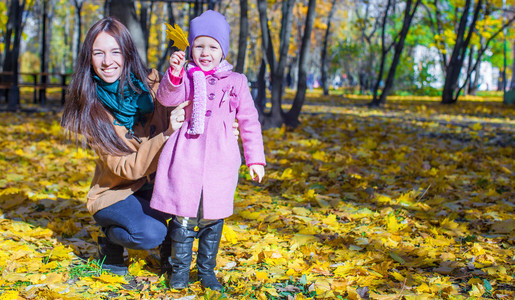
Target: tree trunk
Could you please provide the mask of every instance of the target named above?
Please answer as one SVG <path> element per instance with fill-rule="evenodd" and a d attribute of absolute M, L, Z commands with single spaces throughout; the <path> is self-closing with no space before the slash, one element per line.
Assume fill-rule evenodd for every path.
<path fill-rule="evenodd" d="M 70 42 L 70 38 L 69 35 L 72 31 L 70 27 L 70 23 L 71 19 L 70 14 L 65 15 L 64 25 L 63 36 L 64 48 L 68 50 L 70 50 L 71 46 L 74 42 Z M 61 61 L 60 66 L 59 73 L 63 73 L 63 74 L 67 72 L 67 62 L 71 61 L 70 56 L 72 56 L 72 51 L 66 51 L 62 60 Z"/>
<path fill-rule="evenodd" d="M 480 63 L 475 69 L 475 75 L 473 81 L 471 78 L 471 86 L 469 90 L 469 94 L 472 95 L 476 95 L 477 92 L 479 87 L 479 79 L 481 74 L 480 71 Z"/>
<path fill-rule="evenodd" d="M 393 43 L 388 46 L 385 46 L 386 38 L 385 40 L 388 16 L 391 4 L 391 0 L 388 0 L 384 14 L 383 19 L 381 31 L 381 58 L 379 71 L 373 88 L 373 97 L 372 101 L 370 105 L 374 105 L 376 106 L 380 104 L 380 99 L 377 97 L 380 86 L 382 80 L 386 62 L 387 55 L 391 48 Z"/>
<path fill-rule="evenodd" d="M 432 10 L 424 3 L 420 4 L 425 8 L 428 17 L 431 24 L 431 28 L 435 37 L 436 35 L 443 36 L 444 34 L 443 26 L 442 22 L 442 18 L 440 14 L 440 10 L 438 6 L 438 0 L 433 0 L 432 4 L 434 8 L 435 15 L 433 21 Z M 443 49 L 445 49 L 445 45 L 439 38 L 436 42 L 438 46 L 436 47 L 439 54 L 440 58 L 439 62 L 442 70 L 442 72 L 445 76 L 447 72 L 447 55 Z"/>
<path fill-rule="evenodd" d="M 505 76 L 506 78 L 504 70 L 499 70 L 498 82 L 497 87 L 497 91 L 500 92 L 504 92 L 505 88 L 505 84 L 504 80 Z"/>
<path fill-rule="evenodd" d="M 469 48 L 467 67 L 467 74 L 471 74 L 470 77 L 471 78 L 467 78 L 465 84 L 466 88 L 464 90 L 463 88 L 464 95 L 466 95 L 470 93 L 472 89 L 473 84 L 472 75 L 473 70 L 472 70 L 474 63 L 473 65 L 473 60 L 475 48 L 474 45 L 471 45 L 470 50 Z"/>
<path fill-rule="evenodd" d="M 162 50 L 162 54 L 158 61 L 156 68 L 159 71 L 164 71 L 168 68 L 168 64 L 166 64 L 168 61 L 168 57 L 172 47 L 172 42 L 168 40 L 166 36 L 165 35 L 166 48 Z M 168 24 L 172 24 L 170 25 L 176 24 L 173 12 L 173 8 L 172 3 L 168 3 L 167 6 L 168 20 Z"/>
<path fill-rule="evenodd" d="M 41 27 L 42 37 L 41 42 L 40 63 L 41 61 L 40 71 L 43 75 L 40 76 L 40 83 L 44 85 L 48 83 L 50 78 L 46 75 L 49 71 L 50 50 L 49 51 L 52 34 L 52 30 L 53 26 L 51 21 L 53 16 L 53 6 L 52 0 L 43 0 L 43 13 L 41 23 Z M 47 100 L 46 95 L 46 89 L 42 87 L 39 91 L 39 105 L 45 105 Z"/>
<path fill-rule="evenodd" d="M 257 0 L 259 15 L 260 26 L 262 34 L 263 60 L 264 58 L 268 65 L 269 64 L 271 71 L 275 70 L 275 56 L 271 37 L 270 30 L 268 25 L 267 6 L 267 0 Z"/>
<path fill-rule="evenodd" d="M 294 128 L 300 124 L 299 117 L 303 104 L 305 101 L 305 97 L 307 85 L 307 72 L 306 72 L 309 55 L 311 37 L 312 29 L 315 17 L 316 0 L 309 0 L 308 4 L 308 8 L 305 25 L 299 57 L 300 57 L 299 64 L 299 77 L 296 95 L 292 107 L 285 117 L 285 124 Z"/>
<path fill-rule="evenodd" d="M 17 0 L 12 0 L 9 8 L 7 24 L 4 38 L 5 46 L 4 51 L 3 72 L 12 72 L 13 75 L 4 76 L 3 80 L 12 82 L 13 86 L 9 90 L 7 99 L 8 103 L 8 110 L 14 111 L 18 109 L 20 100 L 19 93 L 18 79 L 19 65 L 19 53 L 21 40 L 21 36 L 23 29 L 22 15 L 25 8 L 26 1 L 24 0 L 21 3 Z"/>
<path fill-rule="evenodd" d="M 256 96 L 254 99 L 255 105 L 260 115 L 260 120 L 261 122 L 264 116 L 266 103 L 266 77 L 265 79 L 266 71 L 266 61 L 263 59 L 260 65 L 259 71 L 256 79 L 257 83 L 257 91 Z"/>
<path fill-rule="evenodd" d="M 462 14 L 460 20 L 457 32 L 456 41 L 451 56 L 450 60 L 447 66 L 447 72 L 442 93 L 442 104 L 452 104 L 456 102 L 459 95 L 459 78 L 465 57 L 465 54 L 469 46 L 470 42 L 479 14 L 482 3 L 482 0 L 478 0 L 478 1 L 474 9 L 473 18 L 470 24 L 467 25 L 471 4 L 471 0 L 466 0 L 465 6 Z M 468 33 L 466 37 L 464 35 L 468 28 Z"/>
<path fill-rule="evenodd" d="M 271 73 L 270 77 L 271 79 L 271 110 L 269 115 L 265 116 L 263 126 L 264 128 L 279 127 L 285 123 L 285 115 L 282 109 L 282 98 L 285 69 L 288 56 L 289 43 L 292 29 L 293 7 L 296 0 L 285 0 L 282 5 L 282 16 L 279 42 L 280 40 L 279 51 L 279 56 L 278 61 L 273 63 L 273 68 L 269 61 Z M 270 33 L 267 22 L 267 31 Z M 263 0 L 259 0 L 259 2 L 263 2 Z"/>
<path fill-rule="evenodd" d="M 502 27 L 495 32 L 494 33 L 490 33 L 488 39 L 485 40 L 484 36 L 480 36 L 480 43 L 481 47 L 478 51 L 476 57 L 475 62 L 471 68 L 469 65 L 465 79 L 465 83 L 459 87 L 455 94 L 459 95 L 461 91 L 466 86 L 468 82 L 472 81 L 472 74 L 475 70 L 476 74 L 473 85 L 477 89 L 479 77 L 479 72 L 482 55 L 485 53 L 488 48 L 489 43 L 498 35 L 511 25 L 511 23 L 515 22 L 515 16 L 504 23 Z M 469 53 L 473 53 L 473 46 L 469 52 Z M 472 56 L 469 56 L 469 59 L 472 60 Z M 504 77 L 502 81 L 505 81 Z"/>
<path fill-rule="evenodd" d="M 513 42 L 512 47 L 512 54 L 513 58 L 512 69 L 512 75 L 511 79 L 510 90 L 515 90 L 515 42 Z"/>
<path fill-rule="evenodd" d="M 275 57 L 270 31 L 268 24 L 267 7 L 267 0 L 257 0 L 262 40 L 263 56 L 263 60 L 270 66 L 270 80 L 274 81 L 275 61 Z M 282 111 L 280 105 L 281 99 L 280 101 L 281 94 L 279 94 L 279 99 L 273 98 L 276 97 L 272 89 L 272 99 L 273 99 L 271 111 L 265 115 L 259 116 L 262 121 L 263 128 L 276 127 L 281 126 L 283 122 Z M 263 73 L 262 76 L 258 76 L 258 87 L 266 86 L 265 76 Z M 264 92 L 261 92 L 261 88 L 258 89 L 258 99 L 260 96 L 264 97 Z M 276 103 L 280 103 L 278 107 Z M 260 101 L 264 101 L 261 98 Z"/>
<path fill-rule="evenodd" d="M 145 51 L 148 55 L 149 39 L 150 36 L 151 18 L 153 10 L 153 2 L 149 3 L 141 0 L 140 5 L 140 26 L 141 26 L 144 38 Z M 148 61 L 148 57 L 146 57 L 145 60 Z"/>
<path fill-rule="evenodd" d="M 240 0 L 240 28 L 238 46 L 238 50 L 237 61 L 235 71 L 239 73 L 243 73 L 246 55 L 247 45 L 248 27 L 249 29 L 248 16 L 248 0 Z"/>
<path fill-rule="evenodd" d="M 466 89 L 463 90 L 469 95 L 475 95 L 478 89 L 480 74 L 480 63 L 477 63 L 477 61 L 480 61 L 482 53 L 481 50 L 484 46 L 484 39 L 482 36 L 480 39 L 481 48 L 477 51 L 476 64 L 474 61 L 475 47 L 471 45 L 469 52 L 469 60 L 467 66 L 467 76 L 465 84 L 468 85 Z M 471 75 L 474 74 L 474 76 Z"/>
<path fill-rule="evenodd" d="M 394 54 L 386 80 L 381 95 L 379 99 L 379 103 L 385 103 L 388 94 L 393 86 L 397 66 L 398 66 L 402 52 L 404 47 L 404 43 L 410 28 L 414 16 L 420 3 L 420 0 L 416 0 L 414 4 L 413 9 L 411 9 L 413 3 L 412 0 L 406 1 L 406 6 L 404 14 L 403 26 L 399 35 L 399 40 L 395 44 L 394 50 Z"/>
<path fill-rule="evenodd" d="M 139 54 L 146 65 L 146 56 L 147 58 L 145 42 L 146 43 L 145 37 L 142 26 L 138 19 L 136 12 L 135 4 L 135 0 L 117 0 L 115 1 L 111 0 L 108 4 L 106 0 L 107 9 L 106 10 L 110 16 L 113 16 L 117 18 L 127 27 L 131 34 L 137 48 Z"/>
<path fill-rule="evenodd" d="M 75 8 L 74 18 L 75 16 L 73 32 L 72 53 L 72 61 L 74 65 L 77 59 L 80 49 L 81 39 L 82 41 L 81 33 L 82 23 L 81 12 L 83 4 L 83 0 L 72 0 L 73 4 Z"/>
<path fill-rule="evenodd" d="M 368 34 L 366 33 L 367 27 L 363 25 L 361 28 L 361 32 L 359 40 L 360 41 L 359 45 L 363 51 L 363 57 L 367 57 L 363 60 L 360 60 L 359 64 L 358 79 L 359 84 L 360 88 L 360 94 L 366 93 L 370 88 L 371 84 L 370 84 L 373 72 L 372 70 L 375 63 L 376 56 L 372 49 L 372 38 L 375 34 L 377 30 L 379 22 L 383 19 L 379 18 L 374 18 L 375 20 L 373 26 L 371 30 Z M 355 12 L 359 19 L 367 20 L 371 18 L 369 14 L 373 5 L 370 1 L 361 1 L 365 6 L 365 12 L 364 16 L 360 16 L 360 10 L 358 6 Z M 372 10 L 376 10 L 375 6 Z"/>
<path fill-rule="evenodd" d="M 337 0 L 332 0 L 331 7 L 330 11 L 329 12 L 327 22 L 327 26 L 324 39 L 323 44 L 321 55 L 321 83 L 323 90 L 323 94 L 325 95 L 329 95 L 329 91 L 327 79 L 328 68 L 327 55 L 328 42 L 330 33 L 330 31 L 332 20 L 334 13 L 334 8 L 336 1 Z"/>

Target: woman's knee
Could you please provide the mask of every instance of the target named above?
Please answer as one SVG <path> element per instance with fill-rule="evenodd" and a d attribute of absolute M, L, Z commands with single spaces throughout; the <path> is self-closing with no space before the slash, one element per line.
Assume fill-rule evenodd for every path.
<path fill-rule="evenodd" d="M 163 223 L 162 226 L 153 226 L 153 228 L 147 228 L 138 232 L 133 234 L 132 243 L 131 247 L 127 247 L 129 248 L 139 250 L 152 249 L 157 247 L 163 243 L 167 233 L 167 229 Z"/>

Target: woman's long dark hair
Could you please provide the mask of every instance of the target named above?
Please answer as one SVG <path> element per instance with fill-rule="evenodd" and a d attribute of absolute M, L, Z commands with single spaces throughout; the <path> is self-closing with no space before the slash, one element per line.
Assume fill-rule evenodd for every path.
<path fill-rule="evenodd" d="M 126 81 L 137 92 L 142 92 L 130 82 L 130 72 L 143 82 L 148 90 L 152 92 L 148 84 L 148 78 L 149 72 L 139 55 L 133 40 L 127 28 L 118 20 L 112 17 L 106 17 L 93 25 L 88 32 L 77 59 L 75 70 L 71 79 L 61 121 L 61 126 L 78 141 L 78 135 L 82 135 L 82 145 L 87 144 L 98 151 L 114 155 L 125 155 L 133 152 L 118 136 L 115 131 L 112 122 L 109 118 L 107 110 L 98 98 L 96 92 L 96 84 L 93 78 L 94 71 L 92 65 L 92 49 L 94 41 L 101 32 L 105 32 L 114 38 L 119 45 L 123 59 L 123 67 L 119 87 L 123 87 Z"/>

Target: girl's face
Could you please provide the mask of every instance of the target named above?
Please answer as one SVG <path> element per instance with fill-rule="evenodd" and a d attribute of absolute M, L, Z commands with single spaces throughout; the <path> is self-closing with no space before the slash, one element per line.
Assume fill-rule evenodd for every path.
<path fill-rule="evenodd" d="M 200 67 L 204 71 L 208 71 L 212 70 L 218 66 L 221 61 L 223 56 L 223 52 L 218 42 L 214 39 L 210 37 L 206 36 L 200 36 L 194 40 L 191 52 L 192 58 L 196 65 Z"/>
<path fill-rule="evenodd" d="M 119 79 L 122 73 L 124 60 L 122 54 L 120 47 L 114 38 L 106 32 L 101 32 L 96 38 L 93 44 L 92 51 L 92 65 L 95 72 L 101 79 L 107 83 L 112 83 Z"/>

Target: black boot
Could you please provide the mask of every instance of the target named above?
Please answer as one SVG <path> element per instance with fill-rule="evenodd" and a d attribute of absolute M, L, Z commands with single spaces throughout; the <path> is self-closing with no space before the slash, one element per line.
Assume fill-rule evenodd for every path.
<path fill-rule="evenodd" d="M 125 275 L 128 273 L 128 269 L 124 262 L 124 256 L 123 258 L 124 249 L 122 246 L 112 243 L 108 238 L 99 236 L 98 239 L 98 244 L 99 248 L 98 253 L 98 259 L 102 269 L 107 270 L 115 274 L 120 275 Z"/>
<path fill-rule="evenodd" d="M 223 287 L 218 281 L 214 272 L 214 268 L 216 267 L 216 258 L 222 233 L 224 220 L 222 219 L 215 223 L 199 230 L 199 243 L 197 259 L 198 276 L 203 287 L 213 290 L 220 291 Z"/>
<path fill-rule="evenodd" d="M 176 220 L 172 220 L 171 237 L 172 246 L 171 249 L 171 268 L 172 270 L 170 280 L 170 288 L 175 289 L 183 289 L 188 287 L 190 269 L 192 258 L 192 249 L 193 243 L 196 233 L 194 230 L 190 230 L 185 227 L 182 227 Z"/>
<path fill-rule="evenodd" d="M 166 274 L 169 276 L 171 275 L 171 271 L 172 269 L 170 260 L 172 243 L 170 235 L 171 235 L 171 229 L 172 221 L 170 221 L 165 239 L 159 248 L 160 260 L 160 266 L 161 274 Z"/>

